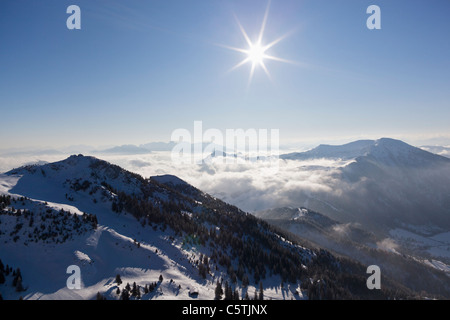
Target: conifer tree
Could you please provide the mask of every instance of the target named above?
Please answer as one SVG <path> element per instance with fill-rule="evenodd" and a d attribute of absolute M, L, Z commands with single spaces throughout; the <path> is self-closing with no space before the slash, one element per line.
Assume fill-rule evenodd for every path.
<path fill-rule="evenodd" d="M 137 296 L 138 293 L 136 292 L 138 291 L 137 287 L 136 282 L 133 282 L 133 286 L 131 291 L 131 295 L 133 296 Z"/>
<path fill-rule="evenodd" d="M 228 283 L 228 281 L 226 281 L 225 286 L 225 300 L 232 300 L 233 296 L 233 292 L 231 287 Z"/>
<path fill-rule="evenodd" d="M 243 287 L 247 287 L 249 284 L 249 280 L 247 274 L 244 274 L 243 277 L 242 281 L 242 285 Z"/>
<path fill-rule="evenodd" d="M 25 291 L 25 290 L 22 284 L 22 278 L 20 275 L 17 279 L 16 287 L 16 291 L 19 292 Z"/>
<path fill-rule="evenodd" d="M 264 293 L 262 280 L 259 284 L 259 300 L 264 300 Z"/>
<path fill-rule="evenodd" d="M 100 292 L 97 292 L 96 300 L 106 300 L 106 296 L 105 298 Z"/>
<path fill-rule="evenodd" d="M 222 298 L 223 291 L 221 283 L 217 279 L 217 284 L 215 290 L 215 300 L 221 300 Z"/>
<path fill-rule="evenodd" d="M 124 290 L 126 289 L 122 290 L 122 293 L 120 299 L 123 300 L 129 300 L 129 294 L 128 290 Z"/>

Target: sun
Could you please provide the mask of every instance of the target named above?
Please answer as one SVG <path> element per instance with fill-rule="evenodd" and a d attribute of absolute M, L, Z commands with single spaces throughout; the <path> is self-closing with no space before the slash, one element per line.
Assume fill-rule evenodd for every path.
<path fill-rule="evenodd" d="M 287 36 L 285 35 L 265 45 L 263 44 L 264 40 L 264 33 L 269 12 L 270 2 L 269 0 L 264 16 L 260 31 L 256 41 L 252 41 L 235 15 L 236 21 L 247 44 L 247 48 L 239 48 L 227 46 L 223 46 L 229 49 L 245 54 L 245 58 L 229 70 L 232 71 L 246 64 L 250 64 L 251 66 L 249 78 L 249 85 L 251 82 L 256 68 L 262 68 L 270 80 L 271 76 L 266 66 L 266 60 L 273 60 L 281 62 L 294 63 L 291 61 L 273 56 L 268 54 L 267 51 Z"/>
<path fill-rule="evenodd" d="M 247 52 L 249 61 L 253 64 L 262 65 L 263 65 L 265 56 L 265 48 L 259 44 L 251 45 Z"/>

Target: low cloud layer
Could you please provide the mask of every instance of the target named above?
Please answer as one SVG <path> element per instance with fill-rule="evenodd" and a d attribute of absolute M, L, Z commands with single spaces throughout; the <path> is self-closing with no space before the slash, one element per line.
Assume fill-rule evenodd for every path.
<path fill-rule="evenodd" d="M 431 168 L 415 168 L 387 167 L 384 172 L 368 163 L 360 163 L 355 166 L 349 165 L 354 161 L 345 161 L 325 159 L 317 159 L 306 161 L 284 160 L 252 162 L 247 160 L 229 164 L 224 162 L 222 157 L 212 158 L 211 162 L 202 164 L 180 163 L 172 160 L 170 152 L 161 151 L 143 155 L 127 155 L 95 154 L 96 157 L 120 166 L 130 171 L 135 172 L 147 178 L 151 176 L 169 174 L 175 175 L 203 191 L 234 205 L 248 212 L 252 212 L 281 207 L 304 207 L 317 211 L 343 223 L 350 222 L 358 222 L 367 226 L 374 222 L 383 225 L 390 225 L 394 219 L 418 225 L 432 221 L 437 225 L 445 225 L 449 220 L 445 218 L 450 204 L 450 186 L 449 182 L 450 166 Z M 0 157 L 0 172 L 4 172 L 13 168 L 36 161 L 53 162 L 67 158 L 69 154 L 65 155 Z"/>
<path fill-rule="evenodd" d="M 198 188 L 250 212 L 294 204 L 299 192 L 306 194 L 320 192 L 335 193 L 340 191 L 332 187 L 335 179 L 336 169 L 346 164 L 345 162 L 331 160 L 299 161 L 293 161 L 277 160 L 277 162 L 253 162 L 243 161 L 239 163 L 226 164 L 221 157 L 214 159 L 207 164 L 182 164 L 172 161 L 170 152 L 156 152 L 146 155 L 94 155 L 97 157 L 118 165 L 126 169 L 140 174 L 145 177 L 166 174 L 172 174 L 177 176 Z M 46 161 L 51 162 L 65 159 L 68 155 L 53 155 L 42 156 L 0 157 L 0 173 L 23 165 L 39 161 Z"/>
<path fill-rule="evenodd" d="M 252 212 L 265 209 L 295 204 L 298 192 L 309 194 L 319 192 L 334 193 L 339 191 L 333 187 L 336 173 L 336 169 L 345 164 L 339 161 L 315 161 L 312 168 L 312 163 L 293 161 L 276 160 L 278 162 L 248 162 L 232 164 L 223 163 L 222 158 L 214 159 L 211 163 L 202 165 L 190 164 L 174 164 L 167 153 L 160 153 L 131 160 L 127 158 L 112 158 L 108 160 L 128 169 L 139 173 L 146 177 L 161 174 L 174 174 L 198 188 L 213 195 L 238 206 L 244 210 Z"/>

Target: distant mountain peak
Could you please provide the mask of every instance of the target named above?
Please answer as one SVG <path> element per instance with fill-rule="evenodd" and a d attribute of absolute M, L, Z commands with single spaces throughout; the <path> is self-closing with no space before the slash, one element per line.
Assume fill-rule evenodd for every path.
<path fill-rule="evenodd" d="M 290 160 L 304 160 L 326 158 L 330 159 L 351 160 L 365 158 L 369 158 L 385 164 L 401 164 L 410 166 L 417 165 L 421 165 L 435 161 L 441 162 L 449 161 L 446 158 L 426 151 L 408 144 L 400 140 L 385 137 L 375 140 L 359 140 L 341 145 L 330 145 L 322 144 L 315 148 L 305 152 L 301 152 L 285 154 L 280 156 L 281 159 Z"/>
<path fill-rule="evenodd" d="M 410 149 L 417 149 L 417 148 L 404 142 L 400 140 L 389 138 L 381 138 L 374 141 L 373 142 L 372 148 L 380 147 L 388 149 L 396 150 L 405 149 L 403 150 Z"/>
<path fill-rule="evenodd" d="M 364 156 L 368 158 L 372 159 L 381 164 L 412 167 L 425 166 L 429 166 L 438 163 L 442 163 L 446 162 L 450 164 L 450 160 L 444 157 L 440 156 L 410 145 L 400 140 L 388 138 L 382 138 L 375 141 Z"/>

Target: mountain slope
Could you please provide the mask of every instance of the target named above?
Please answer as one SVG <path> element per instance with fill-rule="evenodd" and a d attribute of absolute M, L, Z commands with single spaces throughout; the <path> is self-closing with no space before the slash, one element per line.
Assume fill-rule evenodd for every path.
<path fill-rule="evenodd" d="M 299 189 L 296 194 L 296 203 L 292 203 L 293 206 L 304 206 L 307 202 L 307 207 L 325 214 L 341 222 L 355 222 L 362 223 L 367 228 L 382 231 L 387 231 L 399 226 L 410 225 L 422 226 L 427 225 L 438 226 L 444 231 L 450 229 L 450 159 L 437 155 L 409 145 L 401 141 L 384 138 L 377 140 L 369 140 L 359 141 L 341 146 L 321 146 L 308 152 L 284 155 L 280 158 L 297 161 L 322 158 L 343 159 L 351 161 L 334 172 L 329 186 L 334 192 L 327 192 L 303 193 Z"/>
<path fill-rule="evenodd" d="M 409 290 L 387 278 L 383 280 L 387 285 L 379 292 L 366 289 L 365 267 L 350 260 L 336 257 L 323 250 L 310 249 L 301 245 L 289 235 L 238 209 L 206 194 L 173 176 L 145 178 L 95 158 L 78 155 L 59 162 L 37 166 L 28 166 L 13 170 L 0 176 L 0 193 L 4 195 L 1 199 L 0 221 L 2 249 L 0 259 L 20 269 L 26 291 L 17 291 L 8 284 L 0 285 L 3 298 L 15 299 L 21 296 L 27 299 L 93 299 L 98 295 L 113 299 L 132 297 L 146 299 L 214 299 L 217 280 L 223 278 L 223 286 L 232 288 L 243 298 L 247 292 L 251 295 L 261 281 L 265 289 L 265 296 L 276 299 L 325 298 L 403 298 L 415 296 Z M 77 265 L 81 268 L 82 286 L 80 290 L 67 289 L 67 267 Z M 117 275 L 123 280 L 121 284 L 114 282 Z M 290 283 L 288 287 L 281 287 L 281 282 Z M 134 289 L 128 289 L 126 284 L 133 285 Z"/>
<path fill-rule="evenodd" d="M 381 238 L 366 230 L 360 225 L 352 223 L 343 224 L 328 218 L 321 214 L 305 208 L 289 208 L 285 207 L 258 212 L 255 214 L 270 223 L 303 238 L 318 246 L 339 254 L 350 257 L 368 265 L 375 264 L 379 266 L 384 273 L 397 280 L 414 290 L 422 290 L 446 296 L 450 295 L 450 268 L 444 263 L 437 260 L 420 259 L 403 253 L 403 249 L 393 241 Z"/>
<path fill-rule="evenodd" d="M 303 152 L 297 152 L 281 155 L 280 156 L 281 159 L 290 160 L 297 160 L 318 159 L 322 158 L 341 159 L 346 160 L 353 159 L 359 156 L 362 156 L 368 152 L 370 148 L 375 142 L 371 140 L 361 140 L 353 142 L 347 144 L 335 146 L 333 145 L 321 145 L 311 150 Z"/>
<path fill-rule="evenodd" d="M 436 146 L 421 146 L 420 148 L 426 151 L 434 153 L 448 158 L 450 157 L 450 147 Z"/>

